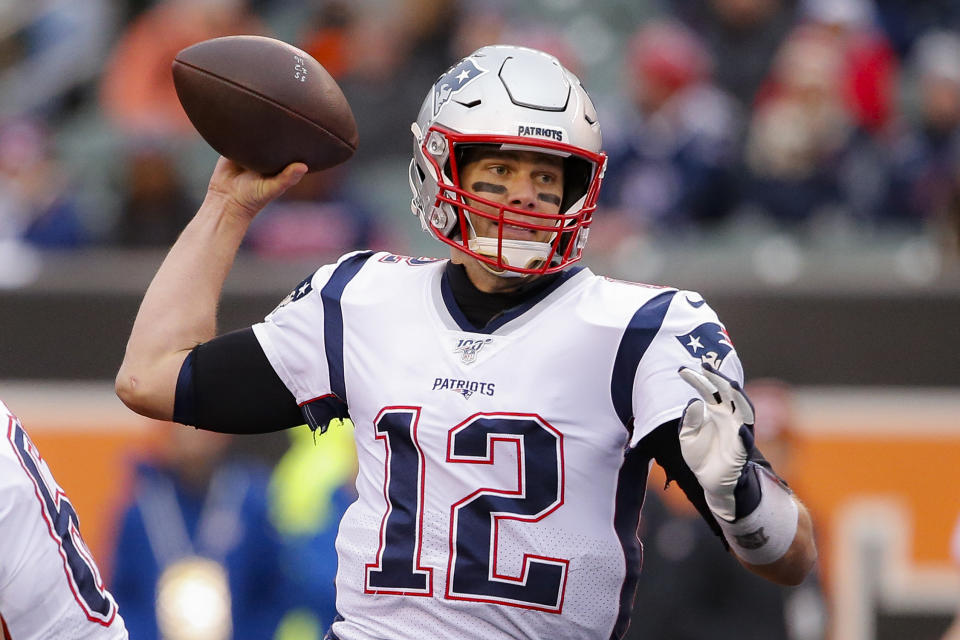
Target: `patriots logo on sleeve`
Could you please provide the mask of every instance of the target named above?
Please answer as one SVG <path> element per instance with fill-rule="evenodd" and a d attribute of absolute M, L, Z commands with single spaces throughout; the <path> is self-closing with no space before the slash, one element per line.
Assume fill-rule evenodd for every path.
<path fill-rule="evenodd" d="M 302 281 L 301 281 L 293 291 L 289 295 L 291 303 L 304 297 L 312 291 L 312 276 L 309 276 Z"/>
<path fill-rule="evenodd" d="M 699 359 L 703 363 L 707 363 L 718 369 L 728 354 L 734 350 L 734 345 L 725 328 L 716 323 L 703 323 L 688 333 L 681 336 L 676 336 L 677 339 L 692 356 Z"/>
<path fill-rule="evenodd" d="M 467 58 L 451 68 L 438 79 L 433 88 L 433 115 L 436 116 L 440 109 L 453 95 L 462 89 L 469 83 L 487 71 L 478 66 L 472 58 Z"/>
<path fill-rule="evenodd" d="M 304 297 L 312 291 L 312 281 L 313 275 L 310 275 L 298 284 L 291 293 L 284 298 L 271 313 L 271 315 L 283 307 Z"/>

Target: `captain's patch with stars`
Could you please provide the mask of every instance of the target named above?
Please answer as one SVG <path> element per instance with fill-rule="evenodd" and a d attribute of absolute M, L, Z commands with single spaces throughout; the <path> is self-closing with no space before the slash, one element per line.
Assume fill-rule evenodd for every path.
<path fill-rule="evenodd" d="M 730 352 L 734 351 L 734 346 L 726 329 L 716 323 L 703 323 L 688 333 L 680 336 L 676 336 L 677 339 L 691 355 L 698 359 L 703 363 L 708 363 L 718 370 L 723 361 Z"/>

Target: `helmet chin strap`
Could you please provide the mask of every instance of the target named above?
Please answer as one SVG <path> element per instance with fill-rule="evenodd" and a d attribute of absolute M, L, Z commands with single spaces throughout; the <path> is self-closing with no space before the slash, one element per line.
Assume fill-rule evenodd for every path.
<path fill-rule="evenodd" d="M 505 239 L 500 243 L 497 238 L 481 237 L 475 237 L 468 241 L 468 247 L 475 252 L 495 260 L 501 257 L 503 263 L 511 266 L 530 269 L 538 267 L 546 261 L 552 249 L 550 243 L 530 241 Z M 481 265 L 490 272 L 501 277 L 528 277 L 529 274 L 507 270 L 499 270 L 494 266 L 480 260 Z M 498 247 L 500 252 L 498 256 Z"/>
<path fill-rule="evenodd" d="M 479 236 L 476 232 L 471 215 L 467 213 L 465 217 L 469 228 L 470 238 L 467 243 L 470 250 L 476 253 L 515 267 L 534 269 L 545 263 L 552 250 L 552 245 L 548 242 L 531 241 L 510 239 L 503 239 L 501 243 L 497 238 Z M 531 275 L 506 269 L 499 270 L 493 265 L 479 261 L 482 266 L 491 273 L 497 276 L 509 278 L 518 277 L 527 277 Z"/>

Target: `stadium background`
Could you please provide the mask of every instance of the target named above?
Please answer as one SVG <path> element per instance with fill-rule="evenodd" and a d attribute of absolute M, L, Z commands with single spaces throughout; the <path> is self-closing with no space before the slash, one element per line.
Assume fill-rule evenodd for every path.
<path fill-rule="evenodd" d="M 649 2 L 566 0 L 445 2 L 438 0 L 340 2 L 116 1 L 54 1 L 0 5 L 0 281 L 0 396 L 20 415 L 81 515 L 86 540 L 103 566 L 109 567 L 114 513 L 126 495 L 130 454 L 155 442 L 157 426 L 128 412 L 113 395 L 111 385 L 137 305 L 171 238 L 202 193 L 215 156 L 180 120 L 151 109 L 165 93 L 163 73 L 178 41 L 239 32 L 269 33 L 306 47 L 341 77 L 360 124 L 361 153 L 334 177 L 348 187 L 331 198 L 329 185 L 318 183 L 310 194 L 336 207 L 270 212 L 277 224 L 262 230 L 243 252 L 226 285 L 220 329 L 238 328 L 261 318 L 304 275 L 358 241 L 416 255 L 438 252 L 408 212 L 405 166 L 409 146 L 407 125 L 429 83 L 471 38 L 491 37 L 542 46 L 567 58 L 597 98 L 612 140 L 629 138 L 624 72 L 634 33 L 669 16 L 696 21 L 726 2 Z M 675 285 L 700 291 L 724 319 L 751 377 L 776 377 L 794 386 L 798 420 L 797 477 L 789 479 L 815 516 L 833 640 L 939 638 L 960 604 L 960 576 L 950 557 L 950 536 L 960 511 L 960 262 L 956 248 L 959 210 L 923 212 L 892 220 L 862 216 L 850 200 L 845 211 L 789 222 L 771 211 L 692 221 L 687 217 L 636 220 L 611 203 L 619 237 L 603 236 L 604 210 L 584 261 L 596 271 L 620 278 Z M 865 8 L 890 43 L 897 72 L 890 127 L 916 125 L 915 44 L 928 32 L 960 28 L 960 12 L 948 2 L 787 2 L 756 0 L 801 23 L 819 6 L 847 7 L 848 17 Z M 17 198 L 17 170 L 38 156 L 40 190 L 72 204 L 73 233 L 29 234 Z M 158 210 L 147 221 L 132 215 L 144 177 L 170 173 L 180 185 L 150 203 Z M 217 14 L 221 22 L 191 33 L 175 25 L 199 5 Z M 245 443 L 269 458 L 283 449 L 282 439 L 265 438 Z M 303 239 L 299 244 L 283 240 L 284 232 Z M 760 110 L 751 102 L 745 122 Z M 952 170 L 960 176 L 960 153 Z"/>

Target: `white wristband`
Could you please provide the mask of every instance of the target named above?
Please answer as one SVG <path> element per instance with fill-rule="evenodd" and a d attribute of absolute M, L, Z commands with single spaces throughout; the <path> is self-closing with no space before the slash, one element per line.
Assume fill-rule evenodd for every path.
<path fill-rule="evenodd" d="M 798 507 L 791 493 L 764 468 L 757 465 L 756 469 L 761 487 L 761 499 L 757 507 L 749 514 L 733 522 L 728 522 L 718 516 L 717 520 L 728 542 L 739 557 L 748 563 L 756 565 L 770 564 L 780 559 L 790 547 L 796 534 L 798 523 Z"/>

